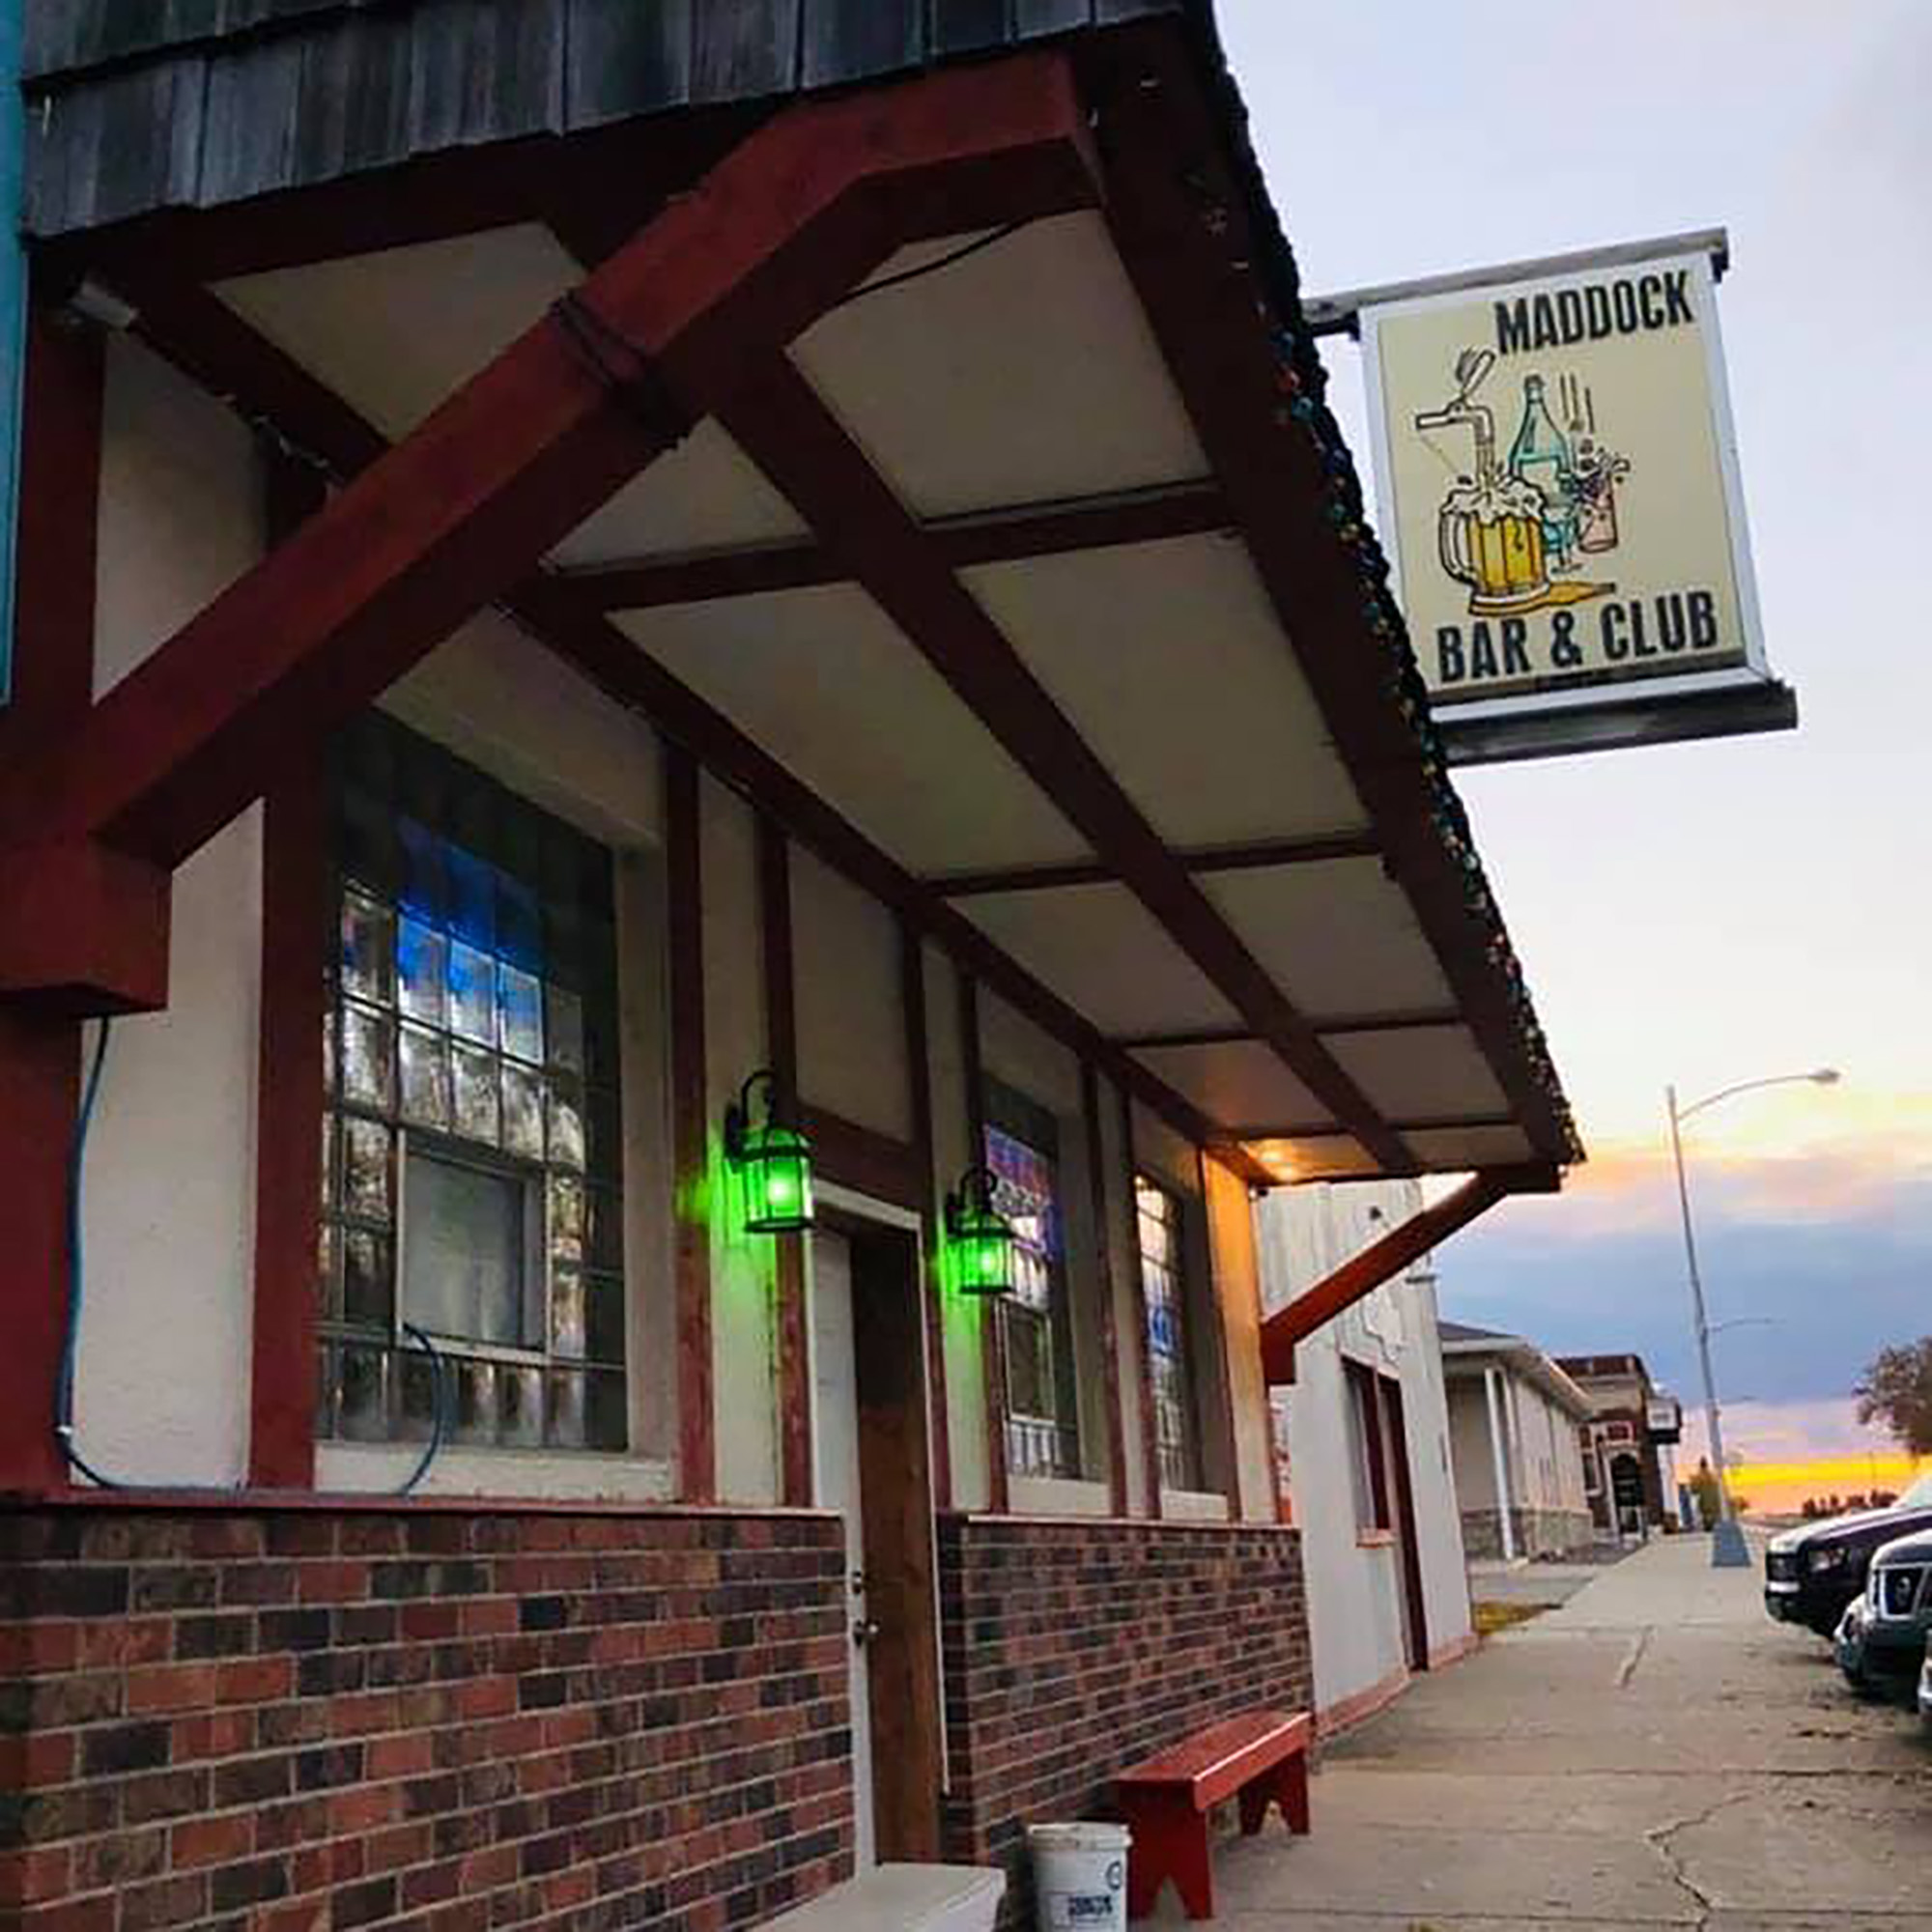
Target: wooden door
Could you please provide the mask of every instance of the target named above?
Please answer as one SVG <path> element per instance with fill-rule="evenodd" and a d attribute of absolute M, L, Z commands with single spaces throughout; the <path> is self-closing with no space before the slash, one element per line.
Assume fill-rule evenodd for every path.
<path fill-rule="evenodd" d="M 854 1657 L 855 1767 L 863 1756 L 870 1774 L 861 1835 L 882 1861 L 929 1861 L 939 1858 L 942 1731 L 934 1523 L 930 1474 L 924 1337 L 917 1242 L 903 1230 L 839 1215 L 814 1240 L 814 1293 L 823 1251 L 837 1275 L 842 1261 L 850 1315 L 852 1395 L 846 1398 L 855 1425 L 857 1506 L 850 1546 L 862 1553 L 859 1583 L 848 1591 Z M 820 1416 L 820 1444 L 837 1439 L 840 1425 Z M 820 1402 L 838 1395 L 819 1376 Z"/>

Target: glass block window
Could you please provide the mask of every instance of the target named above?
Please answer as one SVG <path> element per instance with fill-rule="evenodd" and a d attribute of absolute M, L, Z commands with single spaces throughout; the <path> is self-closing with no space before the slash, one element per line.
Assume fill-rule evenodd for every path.
<path fill-rule="evenodd" d="M 1078 1432 L 1063 1218 L 1059 1190 L 1057 1127 L 1051 1115 L 1019 1094 L 988 1083 L 985 1101 L 985 1162 L 995 1178 L 994 1205 L 1016 1230 L 1013 1294 L 997 1304 L 1007 1366 L 1007 1446 L 1009 1471 L 1022 1475 L 1071 1476 L 1079 1472 Z"/>
<path fill-rule="evenodd" d="M 622 1450 L 628 1436 L 614 900 L 610 852 L 440 748 L 373 712 L 338 739 L 332 760 L 337 942 L 328 960 L 327 1102 L 322 1156 L 320 1435 L 349 1440 L 422 1439 L 432 1429 L 435 1393 L 426 1358 L 404 1334 L 405 1321 L 429 1332 L 447 1360 L 446 1439 L 472 1445 Z"/>
<path fill-rule="evenodd" d="M 1164 1487 L 1179 1490 L 1198 1489 L 1200 1478 L 1197 1433 L 1188 1358 L 1182 1207 L 1176 1194 L 1144 1177 L 1135 1178 L 1140 1269 L 1146 1319 L 1146 1338 L 1161 1479 Z"/>

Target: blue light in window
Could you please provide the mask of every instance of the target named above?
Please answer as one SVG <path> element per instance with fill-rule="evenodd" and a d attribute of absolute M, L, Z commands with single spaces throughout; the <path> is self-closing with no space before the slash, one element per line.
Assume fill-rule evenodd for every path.
<path fill-rule="evenodd" d="M 439 926 L 446 923 L 448 915 L 448 885 L 445 842 L 414 819 L 402 818 L 398 827 L 404 861 L 404 881 L 400 898 L 404 911 Z"/>
<path fill-rule="evenodd" d="M 529 973 L 541 973 L 544 967 L 542 916 L 536 894 L 501 872 L 497 876 L 497 956 Z"/>
<path fill-rule="evenodd" d="M 452 906 L 452 928 L 459 937 L 479 948 L 489 950 L 496 946 L 496 868 L 453 843 L 446 848 Z"/>

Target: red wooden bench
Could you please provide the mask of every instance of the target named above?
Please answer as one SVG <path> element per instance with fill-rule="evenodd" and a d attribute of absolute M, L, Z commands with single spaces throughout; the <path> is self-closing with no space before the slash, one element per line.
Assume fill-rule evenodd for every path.
<path fill-rule="evenodd" d="M 1305 1834 L 1310 1831 L 1307 1757 L 1313 1723 L 1308 1715 L 1258 1709 L 1212 1724 L 1150 1759 L 1118 1775 L 1117 1791 L 1122 1816 L 1132 1832 L 1128 1891 L 1129 1918 L 1151 1914 L 1165 1882 L 1174 1880 L 1190 1920 L 1213 1918 L 1208 1813 L 1213 1805 L 1238 1793 L 1242 1833 L 1258 1833 L 1270 1804 L 1279 1804 L 1291 1833 Z"/>

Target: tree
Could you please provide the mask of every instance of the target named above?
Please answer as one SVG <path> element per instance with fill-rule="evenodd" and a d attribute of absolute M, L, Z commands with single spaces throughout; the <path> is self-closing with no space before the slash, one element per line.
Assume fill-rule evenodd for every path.
<path fill-rule="evenodd" d="M 1902 1447 L 1915 1457 L 1932 1454 L 1932 1335 L 1909 1344 L 1884 1347 L 1854 1387 L 1861 1425 L 1880 1419 Z"/>

